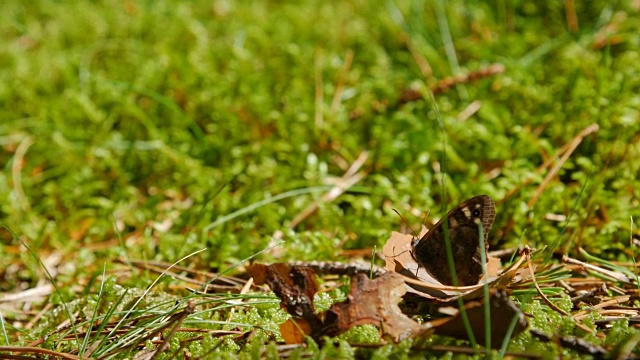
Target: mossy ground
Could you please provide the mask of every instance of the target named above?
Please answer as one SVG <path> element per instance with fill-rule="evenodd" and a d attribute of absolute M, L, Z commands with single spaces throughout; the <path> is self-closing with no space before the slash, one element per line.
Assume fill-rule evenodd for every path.
<path fill-rule="evenodd" d="M 578 28 L 573 27 L 563 2 L 364 1 L 250 2 L 216 1 L 172 1 L 81 2 L 3 1 L 0 7 L 0 203 L 0 292 L 13 292 L 47 282 L 42 266 L 20 241 L 47 263 L 65 301 L 91 302 L 99 287 L 103 266 L 116 277 L 116 258 L 174 261 L 206 246 L 207 250 L 181 264 L 212 271 L 225 270 L 272 244 L 273 233 L 283 231 L 283 246 L 259 256 L 259 261 L 345 260 L 343 250 L 379 248 L 402 221 L 391 210 L 396 207 L 413 224 L 419 224 L 429 210 L 433 218 L 469 196 L 485 193 L 500 201 L 491 237 L 491 249 L 527 244 L 577 256 L 578 246 L 605 259 L 629 261 L 640 252 L 629 240 L 639 232 L 629 223 L 640 216 L 640 115 L 640 6 L 631 0 L 574 2 Z M 365 177 L 333 202 L 321 202 L 318 211 L 292 230 L 287 224 L 315 200 L 366 150 Z M 425 94 L 441 79 L 480 70 L 495 62 L 504 65 L 504 72 L 458 85 L 434 96 L 442 126 L 430 98 L 398 104 L 409 87 Z M 49 300 L 27 311 L 3 311 L 10 344 L 25 345 L 55 327 L 54 314 L 45 312 L 51 328 L 21 329 Z M 598 131 L 584 138 L 536 201 L 530 202 L 549 169 L 536 170 L 590 124 L 598 124 Z M 138 271 L 116 280 L 120 286 L 144 289 L 156 275 Z M 271 323 L 270 310 L 254 309 L 242 315 L 247 323 Z M 344 342 L 318 350 L 351 357 L 357 351 Z M 368 355 L 404 354 L 407 345 L 383 347 Z M 166 278 L 152 291 L 179 296 Z M 218 348 L 220 356 L 235 356 L 236 342 Z M 521 352 L 539 346 L 520 339 L 512 347 Z M 269 336 L 242 350 L 255 355 Z M 619 324 L 616 333 L 628 336 L 637 330 Z M 260 202 L 294 190 L 301 190 L 258 206 Z M 476 104 L 480 107 L 467 118 L 460 115 Z M 225 216 L 255 205 L 247 211 L 223 221 Z"/>

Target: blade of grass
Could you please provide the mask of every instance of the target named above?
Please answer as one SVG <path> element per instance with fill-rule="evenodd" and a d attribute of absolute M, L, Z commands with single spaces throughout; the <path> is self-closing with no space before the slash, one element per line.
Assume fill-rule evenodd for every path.
<path fill-rule="evenodd" d="M 103 269 L 101 283 L 95 307 L 91 318 L 89 322 L 85 336 L 81 345 L 79 348 L 78 354 L 82 357 L 90 357 L 91 353 L 85 354 L 89 341 L 91 333 L 91 329 L 92 329 L 95 323 L 104 293 L 104 286 L 106 275 L 106 263 L 103 264 Z"/>
<path fill-rule="evenodd" d="M 31 206 L 22 186 L 22 167 L 25 162 L 24 158 L 29 147 L 35 143 L 31 136 L 25 136 L 20 142 L 16 149 L 11 169 L 12 169 L 12 180 L 13 180 L 15 196 L 18 204 L 20 205 L 20 209 L 25 212 L 30 210 Z"/>
<path fill-rule="evenodd" d="M 187 251 L 188 247 L 186 245 L 190 238 L 190 234 L 195 231 L 196 227 L 195 225 L 200 222 L 203 218 L 206 212 L 205 210 L 208 204 L 220 194 L 226 187 L 237 179 L 240 175 L 244 174 L 246 170 L 249 166 L 248 162 L 244 164 L 242 169 L 238 171 L 230 177 L 225 181 L 210 195 L 205 198 L 196 214 L 192 217 L 189 211 L 190 220 L 186 222 L 191 224 L 191 226 L 188 226 L 189 230 L 187 234 L 184 235 L 184 239 L 179 248 Z M 177 256 L 183 256 L 183 252 L 178 252 Z"/>
<path fill-rule="evenodd" d="M 281 245 L 285 242 L 281 241 L 264 249 L 240 261 L 232 266 L 221 272 L 215 277 L 206 283 L 201 286 L 200 289 L 205 288 L 209 284 L 215 281 L 219 278 L 233 269 L 256 257 L 261 254 Z"/>
<path fill-rule="evenodd" d="M 579 202 L 581 200 L 586 189 L 586 187 L 589 182 L 590 175 L 584 183 L 581 188 L 580 192 L 576 198 L 571 211 L 567 217 L 555 243 L 548 249 L 550 250 L 549 254 L 553 254 L 556 250 L 560 242 L 560 240 L 566 232 L 570 224 L 571 218 L 572 220 L 573 215 L 577 213 Z M 571 246 L 574 242 L 570 240 L 566 242 L 567 247 L 563 249 L 563 253 L 566 254 L 570 252 Z"/>
<path fill-rule="evenodd" d="M 106 336 L 111 342 L 105 346 L 96 351 L 94 355 L 102 359 L 106 359 L 118 355 L 128 348 L 132 349 L 143 339 L 149 338 L 156 334 L 158 329 L 162 330 L 166 327 L 171 325 L 170 321 L 178 312 L 179 308 L 174 299 L 156 304 L 152 307 L 139 310 L 134 313 L 128 312 L 117 313 L 114 315 L 120 315 L 125 314 L 123 318 L 127 320 L 128 324 L 121 327 L 127 330 L 123 332 L 118 330 L 114 337 Z M 176 304 L 168 310 L 160 310 L 159 313 L 156 309 L 166 307 L 169 303 Z M 109 326 L 113 324 L 113 323 L 107 325 Z"/>
<path fill-rule="evenodd" d="M 372 253 L 372 255 L 370 263 L 370 267 L 369 278 L 372 279 L 373 279 L 373 275 L 375 266 L 376 252 L 377 250 L 376 245 L 374 245 Z"/>
<path fill-rule="evenodd" d="M 488 350 L 491 349 L 491 307 L 489 293 L 489 286 L 487 270 L 487 258 L 485 248 L 485 239 L 483 231 L 483 225 L 478 223 L 479 244 L 482 269 L 484 282 L 483 286 L 484 304 L 485 330 L 485 348 L 487 351 L 484 356 L 488 360 L 491 358 L 491 352 Z"/>
<path fill-rule="evenodd" d="M 446 175 L 446 133 L 443 119 L 439 111 L 433 92 L 429 91 L 429 99 L 432 105 L 437 118 L 442 137 L 442 143 L 443 149 L 441 161 L 441 197 L 443 200 L 443 213 L 446 213 L 446 204 L 444 200 L 446 197 L 446 190 L 445 185 Z M 446 214 L 443 223 L 445 246 L 448 263 L 452 279 L 453 286 L 458 286 L 457 277 L 449 233 L 449 226 Z M 468 315 L 464 306 L 464 301 L 462 297 L 458 297 L 457 302 L 461 317 L 473 349 L 477 350 L 478 346 L 470 323 Z"/>
<path fill-rule="evenodd" d="M 102 332 L 108 324 L 108 319 L 115 315 L 115 312 L 117 308 L 122 302 L 129 291 L 129 289 L 125 289 L 125 290 L 118 299 L 109 309 L 107 313 L 103 318 L 96 332 L 94 339 L 92 343 L 96 342 L 102 333 Z M 96 349 L 99 349 L 108 340 L 110 335 L 109 334 L 103 338 L 97 346 Z M 116 329 L 112 331 L 109 333 L 112 334 L 118 329 Z"/>
<path fill-rule="evenodd" d="M 154 332 L 157 328 L 162 326 L 162 320 L 167 318 L 167 314 L 172 311 L 148 315 L 147 313 L 151 311 L 150 309 L 143 309 L 130 316 L 126 317 L 128 324 L 122 326 L 122 330 L 118 330 L 112 337 L 108 337 L 109 343 L 94 353 L 94 357 L 101 359 L 107 359 L 128 349 L 140 339 L 150 332 Z M 121 315 L 122 313 L 117 313 L 117 315 Z M 130 313 L 124 313 L 126 316 Z"/>
<path fill-rule="evenodd" d="M 252 259 L 263 253 L 268 251 L 283 244 L 285 241 L 280 241 L 268 247 L 238 262 L 232 266 L 219 273 L 214 277 L 210 280 L 201 285 L 199 288 L 180 300 L 179 303 L 181 304 L 188 301 L 192 298 L 198 295 L 198 293 L 202 291 L 206 294 L 206 289 L 208 285 L 214 282 L 218 279 L 223 276 L 230 271 Z"/>
<path fill-rule="evenodd" d="M 126 314 L 121 318 L 114 328 L 105 338 L 106 339 L 110 338 L 114 333 L 118 329 L 122 326 L 123 323 L 129 316 L 150 291 L 164 275 L 164 274 L 174 266 L 190 257 L 195 255 L 206 250 L 206 248 L 202 249 L 194 252 L 180 259 L 174 263 L 169 267 L 154 280 L 137 300 L 134 305 L 130 307 Z"/>
<path fill-rule="evenodd" d="M 630 355 L 636 347 L 640 341 L 640 332 L 637 332 L 629 338 L 620 348 L 618 354 L 615 359 L 618 360 L 622 360 L 632 358 Z"/>
<path fill-rule="evenodd" d="M 526 229 L 524 229 L 520 237 L 516 246 L 516 251 L 513 252 L 508 264 L 512 264 L 515 258 L 519 251 L 517 250 L 520 249 L 522 244 L 523 244 L 525 235 L 526 235 Z"/>
<path fill-rule="evenodd" d="M 507 349 L 512 337 L 513 333 L 518 322 L 519 313 L 516 313 L 512 319 L 507 330 L 505 338 L 504 338 L 500 349 L 498 354 L 498 358 L 504 358 Z M 530 294 L 525 296 L 524 302 L 528 302 L 531 298 Z"/>
<path fill-rule="evenodd" d="M 555 296 L 560 295 L 565 293 L 565 289 L 561 287 L 545 287 L 541 289 L 543 294 L 547 296 Z M 527 288 L 525 289 L 512 289 L 512 295 L 517 296 L 531 296 L 539 293 L 535 288 Z"/>
<path fill-rule="evenodd" d="M 538 293 L 544 301 L 550 308 L 564 316 L 569 316 L 569 314 L 563 310 L 558 307 L 545 296 L 542 291 L 536 279 L 535 271 L 534 271 L 530 256 L 528 254 L 527 258 L 527 262 L 531 278 L 532 281 Z"/>
<path fill-rule="evenodd" d="M 440 31 L 441 39 L 453 74 L 456 75 L 461 73 L 456 51 L 446 15 L 443 2 L 442 0 L 438 0 L 433 2 Z M 462 100 L 465 100 L 469 97 L 465 86 L 464 85 L 457 87 L 458 93 Z"/>
<path fill-rule="evenodd" d="M 9 346 L 10 345 L 8 336 L 6 330 L 4 319 L 2 315 L 2 313 L 0 310 L 0 325 L 2 332 L 3 338 L 4 336 L 5 345 Z"/>
<path fill-rule="evenodd" d="M 187 302 L 187 306 L 183 310 L 178 313 L 173 315 L 166 325 L 156 330 L 157 333 L 161 332 L 165 328 L 173 324 L 173 326 L 168 334 L 164 338 L 163 342 L 157 348 L 151 358 L 152 360 L 156 358 L 163 351 L 168 347 L 169 342 L 178 329 L 179 326 L 184 322 L 185 318 L 194 313 L 195 309 L 195 305 L 191 302 Z"/>
<path fill-rule="evenodd" d="M 293 190 L 270 197 L 257 202 L 224 216 L 220 217 L 213 222 L 204 227 L 202 231 L 203 237 L 212 229 L 228 221 L 240 216 L 248 213 L 266 205 L 291 197 L 312 193 L 325 191 L 330 188 L 327 186 L 319 186 L 317 187 L 312 187 Z"/>
<path fill-rule="evenodd" d="M 556 282 L 564 279 L 572 277 L 572 272 L 562 265 L 558 265 L 560 266 L 555 266 L 536 273 L 536 279 L 539 284 L 552 282 Z"/>
<path fill-rule="evenodd" d="M 550 308 L 564 316 L 570 316 L 569 314 L 560 308 L 551 301 L 542 291 L 536 279 L 536 277 L 531 260 L 530 254 L 528 254 L 527 259 L 528 266 L 530 273 L 531 278 L 536 289 L 538 293 L 543 300 Z M 580 323 L 576 321 L 576 326 L 588 333 L 594 333 L 595 331 Z"/>
<path fill-rule="evenodd" d="M 126 248 L 122 234 L 119 228 L 118 228 L 116 216 L 112 215 L 113 217 L 113 230 L 118 240 L 119 246 L 121 250 L 123 259 L 131 272 L 133 273 L 135 269 L 128 256 L 128 251 L 127 253 Z"/>
<path fill-rule="evenodd" d="M 634 272 L 636 284 L 638 291 L 639 294 L 640 292 L 640 281 L 638 273 L 639 270 L 636 261 L 635 249 L 635 245 L 633 239 L 633 231 L 634 223 L 633 216 L 630 216 L 630 230 L 629 235 L 630 245 L 630 249 L 632 257 L 632 262 L 634 266 L 635 272 L 635 274 Z"/>
<path fill-rule="evenodd" d="M 81 345 L 81 342 L 77 332 L 74 318 L 63 296 L 61 291 L 50 272 L 48 270 L 41 258 L 35 253 L 25 241 L 19 237 L 16 237 L 16 234 L 12 230 L 7 227 L 4 227 L 10 232 L 13 237 L 21 243 L 40 265 L 47 276 L 48 279 L 54 287 L 57 294 L 64 309 L 68 319 L 70 323 L 71 328 L 75 337 L 77 345 Z"/>
<path fill-rule="evenodd" d="M 337 179 L 335 185 L 331 188 L 317 201 L 316 200 L 290 221 L 289 228 L 295 228 L 303 221 L 318 210 L 321 203 L 328 203 L 333 201 L 340 196 L 366 176 L 366 171 L 359 171 L 366 161 L 368 157 L 368 152 L 363 151 L 347 170 L 343 176 Z"/>

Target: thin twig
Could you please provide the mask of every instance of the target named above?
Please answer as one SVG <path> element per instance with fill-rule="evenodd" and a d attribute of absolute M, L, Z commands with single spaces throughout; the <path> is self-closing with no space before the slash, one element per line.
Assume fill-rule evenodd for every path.
<path fill-rule="evenodd" d="M 433 71 L 430 65 L 428 60 L 416 49 L 410 36 L 410 35 L 405 32 L 401 32 L 401 41 L 405 43 L 414 61 L 420 70 L 421 73 L 426 80 L 432 77 Z"/>
<path fill-rule="evenodd" d="M 595 125 L 590 125 L 577 136 L 567 143 L 562 146 L 553 156 L 546 159 L 541 165 L 536 168 L 535 173 L 538 174 L 548 167 L 559 157 L 566 153 L 573 145 L 577 138 L 580 138 L 581 134 L 590 127 Z M 523 183 L 511 190 L 501 199 L 496 202 L 498 205 L 503 203 L 507 200 L 522 188 L 526 186 L 532 182 L 534 178 L 530 176 L 530 178 L 524 180 Z"/>
<path fill-rule="evenodd" d="M 458 85 L 478 80 L 487 77 L 493 76 L 504 72 L 505 68 L 503 64 L 495 63 L 472 72 L 444 78 L 431 88 L 431 91 L 436 94 L 445 92 L 451 88 Z"/>
<path fill-rule="evenodd" d="M 335 113 L 340 105 L 346 79 L 347 75 L 350 70 L 354 56 L 353 50 L 347 49 L 345 56 L 344 65 L 342 70 L 339 76 L 336 84 L 336 88 L 332 102 L 330 108 L 332 113 Z"/>
<path fill-rule="evenodd" d="M 583 339 L 574 337 L 566 336 L 557 337 L 558 342 L 559 340 L 560 345 L 578 352 L 584 354 L 588 354 L 593 356 L 597 358 L 602 358 L 609 353 L 603 348 L 597 345 L 592 344 Z M 554 339 L 543 333 L 535 329 L 531 329 L 530 332 L 534 337 L 542 341 L 547 342 L 554 342 Z"/>
<path fill-rule="evenodd" d="M 311 215 L 319 208 L 320 203 L 327 203 L 334 200 L 363 178 L 367 174 L 364 172 L 359 172 L 359 170 L 365 163 L 368 157 L 368 153 L 364 150 L 352 164 L 342 177 L 338 179 L 337 184 L 321 197 L 323 198 L 311 204 L 293 219 L 289 225 L 289 228 L 294 228 Z"/>
<path fill-rule="evenodd" d="M 22 186 L 22 167 L 25 155 L 28 149 L 34 142 L 32 136 L 27 136 L 20 142 L 15 152 L 12 167 L 12 178 L 14 185 L 14 190 L 17 201 L 21 208 L 25 212 L 30 210 L 30 205 Z"/>
<path fill-rule="evenodd" d="M 169 342 L 179 327 L 187 316 L 194 313 L 195 309 L 195 305 L 192 301 L 188 301 L 186 306 L 184 310 L 177 314 L 174 314 L 167 325 L 174 323 L 174 325 L 167 336 L 165 338 L 163 342 L 156 350 L 151 358 L 151 360 L 155 359 L 161 352 L 169 346 Z M 162 329 L 158 329 L 158 331 L 162 331 Z"/>
<path fill-rule="evenodd" d="M 571 32 L 577 32 L 579 29 L 578 20 L 577 15 L 575 9 L 575 5 L 574 0 L 566 0 L 564 1 L 565 9 L 565 15 L 568 28 Z"/>
<path fill-rule="evenodd" d="M 616 280 L 622 282 L 630 283 L 631 281 L 628 277 L 621 273 L 605 269 L 589 263 L 583 262 L 579 260 L 571 258 L 563 254 L 562 261 L 569 264 L 579 265 L 585 269 L 590 270 Z"/>
<path fill-rule="evenodd" d="M 530 256 L 530 251 L 526 251 L 526 257 L 529 270 L 532 281 L 539 294 L 547 305 L 555 311 L 559 313 L 564 316 L 569 316 L 569 314 L 563 310 L 558 307 L 545 296 L 537 282 L 535 274 Z"/>
<path fill-rule="evenodd" d="M 530 199 L 527 205 L 530 208 L 535 204 L 542 193 L 548 185 L 553 177 L 555 177 L 560 169 L 583 140 L 587 136 L 594 132 L 598 131 L 599 127 L 597 124 L 592 124 L 587 127 L 580 132 L 577 136 L 572 139 L 567 150 L 557 162 L 554 166 L 549 172 L 542 182 L 538 187 L 535 192 L 534 196 Z"/>
<path fill-rule="evenodd" d="M 631 298 L 628 294 L 624 296 L 619 296 L 614 298 L 610 300 L 605 301 L 596 305 L 588 307 L 587 309 L 582 310 L 578 312 L 573 315 L 574 320 L 578 321 L 585 317 L 590 313 L 597 310 L 607 308 L 605 307 L 621 304 L 627 302 Z"/>
<path fill-rule="evenodd" d="M 550 308 L 564 316 L 570 316 L 568 313 L 558 307 L 546 297 L 542 291 L 536 279 L 535 274 L 531 260 L 530 255 L 531 251 L 527 251 L 526 255 L 528 266 L 531 278 L 538 293 L 544 301 Z M 592 333 L 595 331 L 576 321 L 576 326 L 588 333 Z"/>
<path fill-rule="evenodd" d="M 47 349 L 40 348 L 34 347 L 6 346 L 0 346 L 0 353 L 8 352 L 19 353 L 27 353 L 48 355 L 70 360 L 80 360 L 81 358 L 75 355 L 64 353 L 59 352 Z M 0 354 L 0 358 L 9 355 L 7 354 Z"/>

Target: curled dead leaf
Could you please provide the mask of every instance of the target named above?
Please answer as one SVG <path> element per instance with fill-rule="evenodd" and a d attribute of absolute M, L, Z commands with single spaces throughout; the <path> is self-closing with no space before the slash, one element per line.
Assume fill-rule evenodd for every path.
<path fill-rule="evenodd" d="M 370 324 L 378 327 L 396 343 L 407 338 L 428 334 L 430 329 L 420 325 L 402 313 L 398 305 L 406 291 L 403 278 L 397 274 L 389 272 L 373 280 L 368 279 L 366 275 L 360 274 L 353 277 L 350 292 L 346 301 L 334 304 L 326 314 L 325 323 L 327 333 L 334 335 L 341 333 L 356 325 Z"/>
<path fill-rule="evenodd" d="M 312 300 L 318 288 L 314 272 L 310 269 L 299 266 L 291 266 L 287 264 L 279 264 L 267 265 L 255 264 L 248 269 L 257 284 L 267 284 L 281 300 L 282 306 L 293 318 L 281 325 L 281 334 L 287 343 L 303 343 L 306 335 L 319 342 L 323 336 L 337 336 L 355 326 L 369 324 L 379 328 L 395 342 L 411 337 L 428 335 L 432 332 L 430 328 L 422 326 L 402 313 L 398 305 L 406 291 L 404 280 L 400 275 L 388 272 L 373 280 L 368 279 L 363 273 L 353 277 L 350 292 L 346 301 L 333 304 L 323 317 L 315 313 Z"/>
<path fill-rule="evenodd" d="M 272 265 L 254 264 L 249 267 L 247 271 L 254 279 L 254 281 L 257 285 L 268 284 L 272 290 L 281 300 L 281 306 L 292 316 L 306 320 L 312 328 L 320 325 L 320 320 L 316 315 L 313 303 L 314 296 L 318 289 L 318 285 L 313 271 L 303 266 L 293 266 L 283 263 L 277 263 Z"/>
<path fill-rule="evenodd" d="M 491 327 L 490 338 L 492 348 L 500 348 L 504 339 L 508 334 L 512 322 L 515 321 L 515 326 L 511 335 L 512 338 L 525 330 L 527 326 L 527 322 L 523 314 L 517 306 L 513 302 L 505 291 L 492 290 L 489 298 L 490 304 L 490 323 Z M 464 307 L 468 317 L 474 337 L 480 345 L 484 345 L 487 335 L 485 331 L 485 309 L 483 301 L 471 301 L 466 303 Z M 460 312 L 456 311 L 457 313 L 451 317 L 432 321 L 431 324 L 435 329 L 436 334 L 454 337 L 465 340 L 469 339 Z"/>

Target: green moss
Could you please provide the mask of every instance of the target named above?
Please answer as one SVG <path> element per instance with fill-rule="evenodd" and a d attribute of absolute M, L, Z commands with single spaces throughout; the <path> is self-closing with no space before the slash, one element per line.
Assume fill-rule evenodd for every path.
<path fill-rule="evenodd" d="M 402 222 L 390 209 L 397 208 L 412 226 L 443 215 L 446 207 L 483 192 L 500 201 L 490 239 L 492 248 L 515 246 L 524 233 L 525 244 L 577 256 L 578 246 L 605 260 L 631 261 L 629 219 L 640 217 L 639 197 L 640 146 L 637 140 L 638 88 L 638 10 L 629 2 L 592 1 L 575 4 L 579 30 L 569 31 L 564 5 L 554 1 L 486 4 L 452 0 L 439 10 L 437 2 L 400 1 L 372 7 L 367 1 L 284 3 L 201 1 L 182 3 L 162 0 L 149 3 L 3 1 L 0 9 L 0 113 L 0 285 L 0 292 L 12 292 L 34 287 L 47 278 L 39 262 L 23 249 L 22 240 L 43 260 L 53 259 L 55 280 L 61 291 L 44 303 L 65 304 L 85 315 L 128 306 L 157 275 L 141 271 L 124 278 L 118 258 L 175 261 L 206 246 L 208 250 L 180 264 L 214 272 L 230 268 L 273 243 L 273 234 L 282 231 L 284 244 L 259 256 L 259 261 L 344 260 L 342 250 L 379 247 Z M 454 87 L 434 96 L 445 128 L 441 128 L 432 103 L 422 100 L 397 104 L 407 87 L 425 91 L 439 80 L 500 62 L 505 72 Z M 548 172 L 536 170 L 590 124 L 599 124 L 598 132 L 585 137 L 535 202 L 528 205 Z M 286 315 L 273 304 L 261 303 L 235 314 L 245 322 L 275 331 Z M 8 334 L 12 344 L 24 344 L 53 330 L 69 316 L 56 305 L 34 329 L 18 329 Z M 369 156 L 361 169 L 367 176 L 332 202 L 321 198 L 364 150 Z M 574 324 L 531 302 L 532 325 L 564 334 L 576 334 Z M 145 308 L 162 307 L 183 295 L 166 286 L 175 280 L 165 277 L 141 304 Z M 355 356 L 343 342 L 293 353 L 297 356 Z M 210 339 L 203 353 L 221 341 L 219 356 L 233 358 L 239 349 L 230 340 Z M 330 296 L 319 295 L 319 310 L 349 292 L 346 286 Z M 556 351 L 522 336 L 513 341 L 528 349 Z M 292 229 L 288 225 L 313 202 L 318 210 Z M 109 278 L 99 305 L 96 285 L 105 264 Z M 229 308 L 217 308 L 206 318 L 224 321 Z M 29 323 L 21 314 L 4 314 L 7 322 Z M 481 107 L 467 119 L 460 116 L 473 103 Z M 305 193 L 273 200 L 277 196 L 298 188 Z M 258 345 L 250 345 L 245 356 L 255 358 Z M 550 220 L 547 214 L 564 215 L 565 221 Z M 568 310 L 566 297 L 556 303 Z"/>

